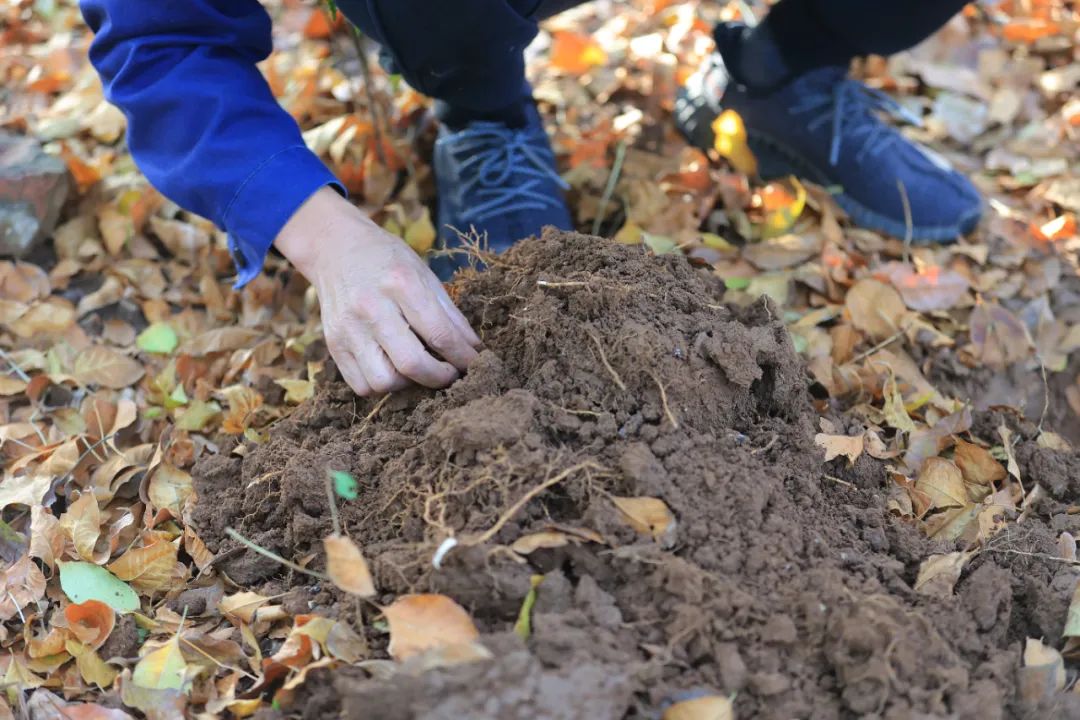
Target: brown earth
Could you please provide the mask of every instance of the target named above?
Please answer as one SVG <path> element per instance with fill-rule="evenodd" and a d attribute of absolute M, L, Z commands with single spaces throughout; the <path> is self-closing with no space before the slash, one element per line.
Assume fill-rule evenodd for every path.
<path fill-rule="evenodd" d="M 723 306 L 721 284 L 680 257 L 652 257 L 639 250 L 578 235 L 551 235 L 521 244 L 483 273 L 467 273 L 456 285 L 462 307 L 487 346 L 467 376 L 445 392 L 409 391 L 395 394 L 369 420 L 375 401 L 357 399 L 340 380 L 322 383 L 317 397 L 273 429 L 271 439 L 240 458 L 225 452 L 198 465 L 195 527 L 214 552 L 236 548 L 223 532 L 229 526 L 287 558 L 323 563 L 321 539 L 331 531 L 324 481 L 327 468 L 350 471 L 361 483 L 360 498 L 339 506 L 346 531 L 370 557 L 381 602 L 415 590 L 447 593 L 471 612 L 496 660 L 376 680 L 359 668 L 314 672 L 287 715 L 310 717 L 460 719 L 657 718 L 666 700 L 695 688 L 733 695 L 739 718 L 929 718 L 1080 717 L 1079 696 L 1065 696 L 1052 708 L 1024 708 L 1016 698 L 1016 679 L 1024 637 L 1058 644 L 1075 578 L 1069 567 L 1036 556 L 1054 551 L 1057 532 L 1080 527 L 1063 505 L 1080 497 L 1080 458 L 1034 447 L 1035 425 L 1016 417 L 978 413 L 973 431 L 989 433 L 1004 419 L 1025 439 L 1017 452 L 1026 477 L 1045 484 L 1050 494 L 967 566 L 952 598 L 930 598 L 911 589 L 921 560 L 945 549 L 886 513 L 884 465 L 864 456 L 850 469 L 842 458 L 825 466 L 812 441 L 817 422 L 804 371 L 784 327 L 764 301 L 745 309 Z M 286 590 L 297 609 L 355 618 L 356 603 L 251 552 L 231 553 L 218 567 L 242 587 Z M 611 496 L 661 497 L 679 519 L 675 532 L 656 540 L 632 531 L 612 504 Z M 552 525 L 591 529 L 607 541 L 535 551 L 522 563 L 502 546 Z M 532 576 L 542 572 L 531 637 L 523 643 L 511 631 Z M 565 474 L 499 526 L 500 517 L 531 489 Z M 435 570 L 433 551 L 451 533 L 462 541 Z M 365 609 L 365 628 L 373 648 L 384 648 L 386 639 Z"/>

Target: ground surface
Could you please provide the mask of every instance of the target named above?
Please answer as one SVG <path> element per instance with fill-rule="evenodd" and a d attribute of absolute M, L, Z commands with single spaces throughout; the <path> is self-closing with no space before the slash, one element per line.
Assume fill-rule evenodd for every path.
<path fill-rule="evenodd" d="M 913 52 L 853 69 L 924 117 L 924 127 L 906 129 L 967 171 L 989 199 L 986 220 L 955 246 L 914 247 L 849 226 L 824 190 L 789 180 L 765 184 L 732 168 L 728 145 L 706 154 L 686 147 L 671 128 L 673 91 L 711 49 L 710 22 L 746 11 L 737 3 L 596 2 L 550 22 L 531 51 L 530 74 L 553 138 L 579 229 L 617 240 L 572 234 L 527 241 L 484 273 L 465 273 L 451 289 L 486 343 L 480 362 L 452 389 L 361 400 L 349 393 L 324 351 L 316 299 L 304 280 L 275 257 L 256 281 L 237 292 L 222 232 L 162 199 L 135 170 L 123 140 L 124 118 L 105 102 L 84 54 L 90 38 L 71 2 L 5 2 L 0 23 L 0 127 L 62 158 L 74 181 L 50 240 L 21 261 L 0 263 L 0 621 L 0 718 L 259 717 L 506 718 L 711 718 L 1033 718 L 1080 717 L 1075 685 L 1080 631 L 1075 534 L 1080 530 L 1080 281 L 1076 275 L 1080 106 L 1076 11 L 1054 2 L 979 4 Z M 277 49 L 261 67 L 276 96 L 306 132 L 305 138 L 379 223 L 425 252 L 434 234 L 427 102 L 374 67 L 366 84 L 349 34 L 310 4 L 270 3 Z"/>

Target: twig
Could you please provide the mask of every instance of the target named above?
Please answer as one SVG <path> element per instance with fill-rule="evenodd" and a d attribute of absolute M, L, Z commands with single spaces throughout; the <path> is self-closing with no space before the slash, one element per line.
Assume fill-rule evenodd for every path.
<path fill-rule="evenodd" d="M 334 534 L 338 536 L 342 535 L 340 522 L 332 480 L 331 473 L 328 468 L 324 474 L 325 478 L 325 485 Z"/>
<path fill-rule="evenodd" d="M 325 581 L 329 580 L 329 577 L 322 573 L 301 566 L 257 544 L 243 536 L 231 527 L 226 527 L 225 531 L 228 536 L 255 552 L 278 562 L 291 570 L 312 576 Z"/>
<path fill-rule="evenodd" d="M 600 356 L 601 361 L 604 366 L 612 377 L 615 383 L 621 391 L 626 392 L 627 388 L 621 378 L 608 361 L 605 354 L 599 338 L 590 330 L 587 329 L 586 332 L 596 345 Z"/>
<path fill-rule="evenodd" d="M 582 281 L 551 282 L 543 280 L 539 280 L 535 283 L 540 287 L 572 287 L 589 285 L 589 283 Z"/>
<path fill-rule="evenodd" d="M 355 435 L 363 431 L 383 407 L 391 397 L 390 392 L 379 400 L 368 414 L 361 422 L 358 428 L 352 432 Z"/>
<path fill-rule="evenodd" d="M 831 481 L 844 486 L 848 487 L 852 489 L 858 489 L 857 486 L 850 482 L 841 479 L 831 475 L 823 475 L 824 479 Z"/>
<path fill-rule="evenodd" d="M 852 358 L 848 363 L 856 363 L 886 347 L 897 340 L 903 335 L 904 331 L 902 328 L 888 338 L 877 344 L 867 350 Z"/>
<path fill-rule="evenodd" d="M 1043 553 L 1039 553 L 1024 551 L 1008 548 L 997 548 L 988 544 L 983 550 L 990 552 L 1008 554 L 1029 557 L 1042 560 L 1061 563 L 1073 566 L 1080 566 L 1080 560 L 1072 560 Z"/>
<path fill-rule="evenodd" d="M 589 468 L 605 473 L 607 469 L 591 461 L 586 461 L 567 469 L 538 485 L 530 490 L 502 514 L 491 528 L 479 536 L 461 541 L 460 545 L 473 546 L 487 542 L 497 534 L 507 522 L 531 500 L 542 492 L 565 479 L 577 471 Z"/>
<path fill-rule="evenodd" d="M 913 221 L 910 203 L 906 188 L 902 180 L 897 178 L 897 186 L 899 190 L 903 207 L 905 219 L 905 232 L 903 256 L 903 261 L 906 265 L 910 260 L 910 249 L 913 238 Z"/>
<path fill-rule="evenodd" d="M 656 375 L 650 371 L 650 375 L 659 389 L 663 409 L 667 418 L 674 429 L 678 430 L 680 426 L 669 405 L 665 388 Z"/>
<path fill-rule="evenodd" d="M 603 193 L 597 215 L 593 222 L 592 235 L 599 235 L 604 217 L 606 209 L 614 193 L 622 169 L 626 154 L 626 141 L 621 141 L 617 144 L 616 151 L 616 156 Z"/>
<path fill-rule="evenodd" d="M 1044 427 L 1044 423 L 1048 413 L 1050 404 L 1050 392 L 1046 368 L 1040 353 L 1037 353 L 1041 375 L 1042 382 L 1044 387 L 1044 405 L 1042 410 L 1037 428 L 1040 435 L 1042 434 Z"/>
<path fill-rule="evenodd" d="M 31 378 L 30 377 L 10 356 L 5 350 L 0 349 L 0 358 L 7 362 L 10 367 L 11 371 L 15 372 L 18 377 L 25 382 L 30 382 Z"/>

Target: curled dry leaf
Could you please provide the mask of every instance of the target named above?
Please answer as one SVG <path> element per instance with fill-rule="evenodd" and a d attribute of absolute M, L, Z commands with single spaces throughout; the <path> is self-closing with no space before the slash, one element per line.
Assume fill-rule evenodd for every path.
<path fill-rule="evenodd" d="M 23 607 L 41 598 L 45 591 L 46 579 L 40 570 L 27 554 L 14 563 L 7 567 L 0 578 L 2 582 L 2 594 L 0 594 L 0 621 L 6 621 L 19 614 Z"/>
<path fill-rule="evenodd" d="M 825 463 L 839 456 L 844 456 L 848 458 L 850 465 L 854 463 L 864 450 L 865 435 L 850 436 L 842 435 L 832 435 L 819 432 L 815 437 L 815 444 L 825 449 Z"/>
<path fill-rule="evenodd" d="M 914 487 L 926 494 L 930 499 L 932 509 L 942 509 L 954 507 L 962 507 L 968 504 L 968 496 L 962 474 L 955 464 L 942 458 L 937 457 L 927 459 Z"/>
<path fill-rule="evenodd" d="M 1004 467 L 985 449 L 956 437 L 955 446 L 954 463 L 958 466 L 966 481 L 978 485 L 992 485 L 1005 479 L 1007 473 Z"/>
<path fill-rule="evenodd" d="M 941 597 L 947 597 L 951 595 L 964 566 L 973 554 L 969 552 L 952 552 L 945 554 L 937 554 L 929 556 L 921 565 L 915 582 L 914 589 L 923 594 Z"/>
<path fill-rule="evenodd" d="M 1057 545 L 1058 549 L 1057 557 L 1070 562 L 1075 562 L 1077 559 L 1077 544 L 1076 540 L 1072 534 L 1066 531 L 1061 533 L 1058 539 Z"/>
<path fill-rule="evenodd" d="M 168 463 L 162 463 L 154 470 L 147 487 L 147 497 L 154 508 L 170 510 L 174 518 L 180 518 L 185 504 L 194 491 L 194 485 L 190 474 Z"/>
<path fill-rule="evenodd" d="M 869 278 L 858 281 L 848 292 L 845 302 L 845 306 L 854 326 L 875 341 L 883 340 L 893 335 L 901 329 L 901 320 L 907 309 L 902 298 L 894 288 L 876 279 Z"/>
<path fill-rule="evenodd" d="M 1023 655 L 1023 666 L 1019 672 L 1019 684 L 1018 693 L 1023 700 L 1033 704 L 1049 698 L 1064 689 L 1067 677 L 1063 658 L 1057 650 L 1044 644 L 1039 639 L 1027 638 Z"/>
<path fill-rule="evenodd" d="M 429 650 L 445 646 L 471 643 L 479 638 L 479 634 L 468 612 L 450 598 L 440 594 L 413 594 L 400 597 L 383 610 L 389 625 L 390 633 L 389 654 L 393 658 L 400 661 Z"/>
<path fill-rule="evenodd" d="M 627 497 L 611 496 L 612 501 L 630 526 L 639 533 L 650 535 L 665 548 L 674 545 L 677 522 L 672 512 L 661 499 L 649 497 Z"/>
<path fill-rule="evenodd" d="M 1001 437 L 1007 460 L 1006 466 L 1009 474 L 1022 484 L 1019 466 L 1015 457 L 1012 438 L 1012 432 L 1003 424 L 998 429 L 999 436 Z"/>
<path fill-rule="evenodd" d="M 224 597 L 219 604 L 219 608 L 224 615 L 231 616 L 245 623 L 250 623 L 254 620 L 257 610 L 269 602 L 272 598 L 249 591 L 243 591 L 232 595 Z"/>
<path fill-rule="evenodd" d="M 82 493 L 67 509 L 59 518 L 60 526 L 64 533 L 72 542 L 77 553 L 82 559 L 93 562 L 95 558 L 94 549 L 100 534 L 101 517 L 97 501 L 93 492 L 86 491 Z"/>
<path fill-rule="evenodd" d="M 571 539 L 565 533 L 554 531 L 542 531 L 525 535 L 519 538 L 511 545 L 511 549 L 518 554 L 527 555 L 539 549 L 546 548 L 556 548 L 566 546 Z"/>
<path fill-rule="evenodd" d="M 891 261 L 877 271 L 886 277 L 899 292 L 904 302 L 910 309 L 921 312 L 945 310 L 956 307 L 966 296 L 970 286 L 968 280 L 957 272 L 934 265 L 925 267 L 917 271 L 909 265 Z"/>
<path fill-rule="evenodd" d="M 661 720 L 734 720 L 735 716 L 731 700 L 726 697 L 714 695 L 685 700 L 671 705 L 663 714 Z"/>
<path fill-rule="evenodd" d="M 91 599 L 83 602 L 69 605 L 64 609 L 64 616 L 67 621 L 69 630 L 81 643 L 95 650 L 103 644 L 112 632 L 115 624 L 115 610 L 101 601 Z"/>
<path fill-rule="evenodd" d="M 327 573 L 336 586 L 352 594 L 365 598 L 375 597 L 376 591 L 367 562 L 358 546 L 350 538 L 339 535 L 331 535 L 323 539 L 324 546 L 327 556 Z"/>

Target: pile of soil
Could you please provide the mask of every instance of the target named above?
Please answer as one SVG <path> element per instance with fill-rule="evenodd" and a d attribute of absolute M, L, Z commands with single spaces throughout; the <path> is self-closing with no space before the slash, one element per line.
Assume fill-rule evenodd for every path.
<path fill-rule="evenodd" d="M 1080 524 L 1059 505 L 1076 492 L 1065 480 L 1077 458 L 1022 445 L 1024 472 L 1057 487 L 1006 545 L 1014 552 L 982 553 L 968 565 L 953 597 L 937 600 L 911 588 L 922 559 L 944 548 L 887 514 L 885 468 L 867 457 L 824 465 L 812 439 L 817 423 L 806 374 L 774 309 L 765 300 L 746 309 L 724 306 L 722 283 L 680 257 L 661 257 L 586 236 L 552 233 L 520 244 L 482 273 L 467 273 L 455 284 L 460 304 L 487 346 L 469 374 L 446 391 L 412 390 L 395 394 L 378 408 L 334 379 L 242 459 L 225 451 L 196 467 L 196 529 L 214 552 L 236 549 L 223 530 L 229 526 L 286 557 L 322 563 L 322 538 L 331 531 L 324 480 L 328 468 L 348 471 L 361 482 L 359 499 L 340 505 L 345 531 L 365 549 L 385 603 L 404 592 L 433 591 L 450 595 L 472 613 L 495 660 L 377 680 L 358 667 L 311 674 L 302 697 L 287 713 L 309 717 L 452 718 L 657 718 L 666 701 L 698 688 L 733 695 L 738 718 L 993 718 L 1022 716 L 1015 689 L 1024 637 L 1059 642 L 1074 578 L 1069 567 L 1026 554 L 1054 553 L 1056 533 Z M 217 566 L 234 582 L 250 588 L 292 589 L 296 609 L 351 617 L 356 603 L 251 552 L 234 552 Z M 677 516 L 676 529 L 657 540 L 634 531 L 612 503 L 612 496 L 661 498 Z M 606 543 L 580 542 L 516 557 L 504 547 L 525 534 L 553 527 L 585 528 L 600 534 Z M 522 643 L 511 631 L 533 575 L 542 574 L 530 640 Z M 436 570 L 431 557 L 444 538 L 475 539 L 499 528 L 486 542 L 454 548 Z M 520 499 L 560 473 L 566 476 L 499 521 Z M 1022 419 L 1006 418 L 1029 441 L 1036 430 Z M 385 647 L 385 635 L 364 623 L 373 647 Z M 988 429 L 1003 418 L 979 416 Z"/>

